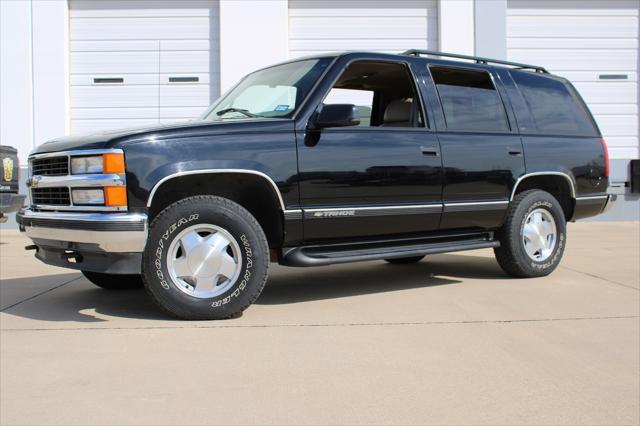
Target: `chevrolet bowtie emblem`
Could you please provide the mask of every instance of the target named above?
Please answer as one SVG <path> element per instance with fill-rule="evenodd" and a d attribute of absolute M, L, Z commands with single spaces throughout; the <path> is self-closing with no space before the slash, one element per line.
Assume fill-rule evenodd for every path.
<path fill-rule="evenodd" d="M 3 166 L 3 172 L 4 170 L 3 177 L 4 181 L 11 181 L 13 178 L 13 171 L 14 163 L 12 159 L 7 157 L 2 160 Z"/>
<path fill-rule="evenodd" d="M 37 188 L 39 183 L 42 179 L 42 177 L 40 176 L 34 176 L 28 181 L 27 182 L 27 186 L 29 186 L 31 188 Z"/>

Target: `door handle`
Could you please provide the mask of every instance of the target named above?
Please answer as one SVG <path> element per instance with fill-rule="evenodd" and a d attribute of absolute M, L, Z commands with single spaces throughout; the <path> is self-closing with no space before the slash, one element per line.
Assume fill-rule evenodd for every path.
<path fill-rule="evenodd" d="M 522 155 L 522 151 L 521 150 L 509 148 L 508 151 L 509 155 L 516 156 L 520 156 Z"/>
<path fill-rule="evenodd" d="M 436 157 L 439 155 L 438 148 L 428 147 L 421 146 L 420 149 L 422 155 L 427 156 L 432 156 Z"/>

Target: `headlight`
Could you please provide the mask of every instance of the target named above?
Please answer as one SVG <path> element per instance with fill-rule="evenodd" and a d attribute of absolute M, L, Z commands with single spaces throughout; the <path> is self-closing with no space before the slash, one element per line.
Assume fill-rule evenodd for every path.
<path fill-rule="evenodd" d="M 125 174 L 125 168 L 124 155 L 121 153 L 108 153 L 101 155 L 71 157 L 71 174 Z"/>
<path fill-rule="evenodd" d="M 104 193 L 103 189 L 73 189 L 72 192 L 73 201 L 74 205 L 103 205 L 105 201 Z"/>
<path fill-rule="evenodd" d="M 103 173 L 103 155 L 97 156 L 75 157 L 71 157 L 71 174 L 86 174 L 97 173 L 95 174 Z"/>

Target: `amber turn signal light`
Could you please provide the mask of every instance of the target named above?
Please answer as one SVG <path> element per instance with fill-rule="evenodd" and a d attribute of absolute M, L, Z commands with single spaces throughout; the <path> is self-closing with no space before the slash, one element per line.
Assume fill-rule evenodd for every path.
<path fill-rule="evenodd" d="M 108 174 L 125 174 L 125 167 L 124 154 L 120 153 L 107 153 L 103 155 L 103 173 Z"/>
<path fill-rule="evenodd" d="M 105 206 L 109 206 L 118 207 L 127 206 L 126 186 L 113 186 L 104 188 L 105 200 Z"/>

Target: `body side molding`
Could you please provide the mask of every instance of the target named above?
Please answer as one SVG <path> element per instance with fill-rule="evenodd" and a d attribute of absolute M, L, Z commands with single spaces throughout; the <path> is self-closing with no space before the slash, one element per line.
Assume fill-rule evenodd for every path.
<path fill-rule="evenodd" d="M 151 206 L 155 194 L 160 186 L 167 181 L 171 179 L 187 175 L 206 174 L 225 174 L 223 173 L 231 174 L 235 173 L 250 174 L 256 175 L 268 181 L 275 192 L 277 196 L 282 210 L 286 211 L 283 199 L 279 189 L 274 181 L 267 175 L 258 171 L 246 169 L 201 169 L 199 170 L 195 170 L 179 172 L 166 176 L 158 181 L 154 186 L 150 193 L 147 203 L 147 207 Z"/>

